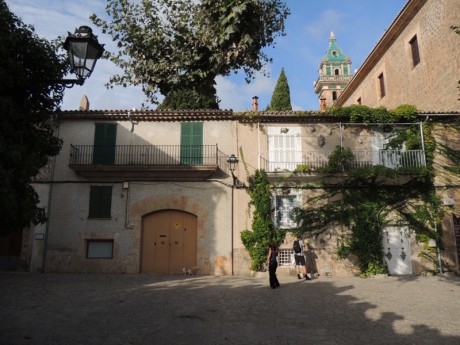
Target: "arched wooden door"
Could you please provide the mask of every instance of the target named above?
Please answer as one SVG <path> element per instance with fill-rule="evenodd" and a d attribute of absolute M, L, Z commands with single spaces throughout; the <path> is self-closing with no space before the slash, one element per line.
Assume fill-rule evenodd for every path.
<path fill-rule="evenodd" d="M 197 217 L 186 212 L 175 210 L 166 210 L 153 213 L 143 217 L 142 228 L 141 261 L 141 273 L 170 273 L 168 274 L 182 273 L 182 268 L 191 268 L 197 265 Z"/>

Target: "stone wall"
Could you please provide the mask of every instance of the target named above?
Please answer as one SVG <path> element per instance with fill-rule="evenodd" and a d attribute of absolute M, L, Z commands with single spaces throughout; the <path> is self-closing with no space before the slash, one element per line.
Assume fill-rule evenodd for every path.
<path fill-rule="evenodd" d="M 460 36 L 449 28 L 453 25 L 459 25 L 460 2 L 456 0 L 429 0 L 402 31 L 396 39 L 370 70 L 354 92 L 347 98 L 344 104 L 346 106 L 357 104 L 360 97 L 362 104 L 372 107 L 384 106 L 391 109 L 403 104 L 410 104 L 415 105 L 419 111 L 434 111 L 443 112 L 459 110 L 458 91 L 458 82 L 460 78 L 460 60 L 457 55 L 460 50 Z M 411 53 L 410 42 L 416 34 L 420 55 L 420 63 L 414 67 Z M 386 93 L 385 97 L 380 97 L 379 76 L 382 72 L 384 76 Z"/>

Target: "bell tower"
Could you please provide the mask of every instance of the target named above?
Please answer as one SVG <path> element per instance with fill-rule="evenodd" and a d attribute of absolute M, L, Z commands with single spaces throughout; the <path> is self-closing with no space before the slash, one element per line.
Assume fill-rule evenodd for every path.
<path fill-rule="evenodd" d="M 320 64 L 319 69 L 319 78 L 314 83 L 315 93 L 319 95 L 318 97 L 321 111 L 325 111 L 325 108 L 331 107 L 340 94 L 352 77 L 351 70 L 351 61 L 349 57 L 343 53 L 342 49 L 337 44 L 335 36 L 333 32 L 331 32 L 329 43 L 329 47 Z"/>

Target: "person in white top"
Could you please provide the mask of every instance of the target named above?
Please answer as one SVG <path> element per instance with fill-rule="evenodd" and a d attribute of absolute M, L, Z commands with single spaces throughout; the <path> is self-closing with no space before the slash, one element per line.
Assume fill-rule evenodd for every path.
<path fill-rule="evenodd" d="M 310 280 L 310 279 L 307 274 L 307 270 L 305 258 L 304 253 L 304 246 L 305 246 L 301 236 L 296 237 L 298 238 L 294 242 L 293 248 L 295 253 L 295 258 L 296 270 L 298 279 L 302 279 L 301 273 L 305 276 L 305 280 Z"/>

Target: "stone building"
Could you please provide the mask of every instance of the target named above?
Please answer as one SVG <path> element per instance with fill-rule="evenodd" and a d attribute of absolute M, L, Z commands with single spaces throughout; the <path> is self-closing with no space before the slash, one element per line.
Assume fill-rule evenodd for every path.
<path fill-rule="evenodd" d="M 456 0 L 409 0 L 391 24 L 334 104 L 336 106 L 345 106 L 355 104 L 361 104 L 373 107 L 383 106 L 390 109 L 402 104 L 411 104 L 416 106 L 418 110 L 425 112 L 445 112 L 456 111 L 460 110 L 458 83 L 460 79 L 460 61 L 457 57 L 460 50 L 460 36 L 452 30 L 450 26 L 459 25 L 460 19 L 460 2 Z"/>
<path fill-rule="evenodd" d="M 43 204 L 48 210 L 49 223 L 30 229 L 24 241 L 28 249 L 23 255 L 26 269 L 30 271 L 61 272 L 144 273 L 182 274 L 184 268 L 198 267 L 200 274 L 229 275 L 249 275 L 250 258 L 241 241 L 241 231 L 251 228 L 250 198 L 244 187 L 248 177 L 258 169 L 265 169 L 272 185 L 272 215 L 275 226 L 288 230 L 296 226 L 292 216 L 292 208 L 302 206 L 313 192 L 298 187 L 322 181 L 325 176 L 316 169 L 327 166 L 329 157 L 336 146 L 350 147 L 356 155 L 349 168 L 379 165 L 395 168 L 405 164 L 422 167 L 425 163 L 423 149 L 403 152 L 385 149 L 382 128 L 368 124 L 340 124 L 334 116 L 318 112 L 266 112 L 236 113 L 229 111 L 132 111 L 119 110 L 64 111 L 58 117 L 59 136 L 65 141 L 63 148 L 50 167 L 48 176 L 38 177 L 34 184 Z M 337 241 L 343 232 L 342 227 L 332 227 L 318 237 L 309 239 L 308 262 L 321 275 L 349 275 L 358 273 L 355 261 L 337 260 L 335 250 Z M 404 236 L 407 245 L 404 269 L 397 274 L 415 274 L 427 268 L 417 256 L 420 247 L 413 237 Z M 292 270 L 292 240 L 288 234 L 281 248 L 280 270 Z M 228 162 L 232 154 L 239 158 L 239 163 L 232 167 Z M 309 166 L 308 173 L 294 173 L 299 166 Z M 344 175 L 339 173 L 329 178 L 340 180 Z M 399 159 L 402 155 L 410 158 L 410 162 Z"/>
<path fill-rule="evenodd" d="M 229 154 L 236 152 L 235 127 L 231 112 L 225 111 L 208 112 L 204 111 L 174 112 L 103 111 L 64 111 L 58 116 L 59 126 L 58 134 L 64 141 L 62 150 L 54 160 L 50 177 L 34 183 L 42 201 L 49 211 L 47 225 L 34 228 L 33 252 L 28 265 L 30 271 L 63 272 L 146 273 L 178 273 L 197 266 L 202 274 L 232 274 L 232 232 L 232 186 L 226 161 Z"/>
<path fill-rule="evenodd" d="M 388 132 L 376 124 L 352 124 L 322 112 L 258 112 L 255 98 L 253 113 L 235 113 L 231 111 L 165 111 L 89 110 L 87 105 L 76 111 L 64 111 L 57 116 L 57 135 L 65 141 L 61 152 L 33 183 L 48 214 L 48 223 L 22 231 L 22 269 L 29 271 L 62 272 L 145 273 L 181 274 L 184 269 L 199 268 L 198 274 L 249 275 L 250 258 L 240 239 L 240 232 L 251 227 L 250 199 L 244 187 L 247 178 L 257 169 L 265 169 L 273 188 L 272 217 L 275 226 L 289 230 L 296 226 L 292 217 L 293 208 L 303 205 L 311 193 L 296 187 L 320 182 L 326 177 L 316 170 L 326 166 L 330 155 L 336 146 L 349 148 L 356 154 L 349 169 L 379 165 L 394 169 L 407 165 L 420 168 L 426 165 L 424 147 L 418 150 L 391 150 L 387 148 Z M 316 86 L 321 98 L 339 105 L 358 104 L 393 108 L 404 103 L 415 104 L 419 110 L 417 127 L 422 136 L 426 125 L 433 121 L 436 141 L 459 151 L 458 132 L 449 125 L 458 121 L 458 59 L 451 58 L 458 52 L 460 37 L 448 28 L 458 20 L 460 2 L 453 0 L 409 0 L 351 81 L 350 60 L 342 52 L 331 34 L 330 47 L 320 66 L 321 73 Z M 450 266 L 459 273 L 458 249 L 460 244 L 459 180 L 454 176 L 439 170 L 435 183 L 448 211 L 443 223 L 445 253 L 441 254 Z M 335 251 L 344 228 L 336 226 L 309 240 L 308 262 L 320 275 L 350 275 L 358 273 L 356 263 L 351 260 L 338 260 Z M 423 246 L 394 218 L 386 230 L 384 240 L 394 252 L 393 274 L 418 274 L 433 267 L 417 256 Z M 280 269 L 292 270 L 292 243 L 289 235 L 281 247 Z M 438 167 L 450 164 L 439 154 L 436 162 Z M 327 177 L 339 181 L 348 171 L 344 171 Z M 233 153 L 240 162 L 231 167 L 228 161 Z M 298 167 L 308 167 L 308 173 L 295 173 Z M 416 59 L 415 44 L 419 47 L 419 63 Z M 403 129 L 408 124 L 394 124 Z M 393 184 L 405 182 L 394 179 Z M 400 242 L 405 246 L 402 254 Z M 385 93 L 382 97 L 382 81 Z"/>
<path fill-rule="evenodd" d="M 333 106 L 345 106 L 360 104 L 372 107 L 385 107 L 390 109 L 402 104 L 410 104 L 416 106 L 419 111 L 426 113 L 425 121 L 434 121 L 429 113 L 445 114 L 458 113 L 460 106 L 459 82 L 460 78 L 460 60 L 458 56 L 460 49 L 460 36 L 450 27 L 460 25 L 460 0 L 409 0 L 397 16 L 338 98 Z M 459 272 L 460 258 L 460 195 L 458 175 L 445 170 L 446 159 L 440 154 L 441 150 L 459 150 L 459 132 L 451 125 L 439 124 L 434 126 L 433 132 L 439 148 L 436 152 L 435 159 L 436 176 L 435 181 L 438 195 L 442 198 L 446 207 L 446 215 L 442 221 L 443 247 L 444 260 Z"/>

